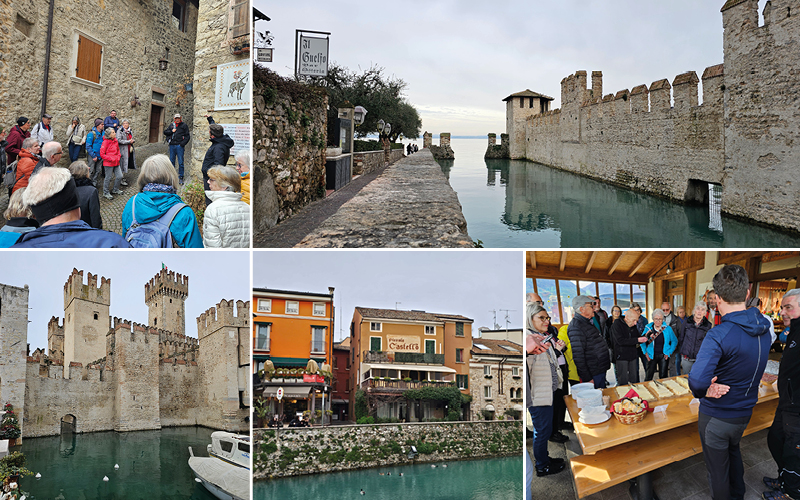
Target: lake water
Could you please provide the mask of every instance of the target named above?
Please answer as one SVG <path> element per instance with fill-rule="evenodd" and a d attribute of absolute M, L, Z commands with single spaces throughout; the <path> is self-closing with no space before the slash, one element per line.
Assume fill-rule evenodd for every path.
<path fill-rule="evenodd" d="M 515 160 L 483 160 L 488 141 L 484 139 L 452 139 L 451 143 L 456 159 L 440 163 L 462 205 L 472 240 L 481 240 L 485 247 L 541 248 L 546 247 L 577 248 L 613 248 L 636 247 L 642 248 L 725 247 L 800 247 L 800 236 L 781 232 L 709 212 L 708 208 L 682 205 L 660 198 L 628 190 L 531 162 Z"/>
<path fill-rule="evenodd" d="M 491 459 L 447 462 L 448 467 L 433 468 L 428 464 L 368 469 L 344 472 L 335 472 L 254 482 L 253 500 L 315 500 L 341 498 L 360 498 L 360 489 L 365 491 L 364 497 L 373 500 L 423 499 L 428 500 L 518 500 L 523 498 L 523 456 Z"/>
<path fill-rule="evenodd" d="M 35 474 L 39 472 L 42 477 L 37 481 L 32 475 L 22 479 L 21 486 L 37 500 L 88 500 L 92 499 L 115 500 L 137 500 L 172 499 L 215 500 L 214 496 L 207 492 L 204 487 L 194 481 L 194 477 L 188 466 L 188 447 L 192 446 L 196 455 L 207 456 L 206 448 L 213 430 L 201 427 L 180 427 L 160 430 L 118 433 L 110 432 L 64 435 L 60 437 L 25 438 L 21 450 L 28 459 L 27 468 Z M 119 471 L 114 469 L 115 463 L 120 465 Z M 109 478 L 108 482 L 103 481 L 104 476 Z"/>

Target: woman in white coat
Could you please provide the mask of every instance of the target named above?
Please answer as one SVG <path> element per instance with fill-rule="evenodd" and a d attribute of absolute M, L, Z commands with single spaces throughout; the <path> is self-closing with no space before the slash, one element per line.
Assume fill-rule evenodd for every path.
<path fill-rule="evenodd" d="M 241 178 L 239 174 L 233 167 L 223 166 L 215 166 L 208 170 L 210 191 L 206 191 L 206 196 L 213 201 L 205 210 L 203 229 L 203 240 L 205 248 L 248 248 L 250 244 L 250 206 L 242 201 L 241 184 Z"/>

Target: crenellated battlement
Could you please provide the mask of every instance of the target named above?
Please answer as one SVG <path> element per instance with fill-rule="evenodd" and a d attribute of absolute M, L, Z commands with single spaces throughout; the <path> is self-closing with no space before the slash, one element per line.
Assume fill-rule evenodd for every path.
<path fill-rule="evenodd" d="M 188 297 L 189 291 L 189 277 L 163 268 L 158 274 L 145 284 L 145 303 L 149 302 L 159 296 L 176 297 L 184 300 Z"/>
<path fill-rule="evenodd" d="M 233 300 L 229 300 L 222 299 L 216 306 L 209 309 L 200 315 L 197 319 L 198 337 L 201 338 L 225 326 L 238 327 L 247 327 L 249 324 L 250 310 L 250 301 L 245 302 L 240 300 L 235 302 L 235 309 Z"/>
<path fill-rule="evenodd" d="M 97 281 L 98 276 L 91 273 L 87 273 L 87 283 L 83 284 L 83 277 L 84 271 L 74 268 L 67 280 L 64 286 L 64 304 L 65 310 L 73 299 L 80 299 L 108 306 L 110 303 L 110 292 L 111 280 L 104 277 L 100 277 L 100 283 L 99 287 Z"/>

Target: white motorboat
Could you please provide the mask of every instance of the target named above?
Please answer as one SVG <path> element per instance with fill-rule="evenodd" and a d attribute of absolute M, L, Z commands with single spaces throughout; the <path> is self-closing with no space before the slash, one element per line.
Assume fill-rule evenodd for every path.
<path fill-rule="evenodd" d="M 198 481 L 202 483 L 206 489 L 216 497 L 222 500 L 250 500 L 250 465 L 251 461 L 250 444 L 250 436 L 221 431 L 216 431 L 211 434 L 212 443 L 207 446 L 209 456 L 205 457 L 194 456 L 193 449 L 189 447 L 190 457 L 188 463 Z"/>

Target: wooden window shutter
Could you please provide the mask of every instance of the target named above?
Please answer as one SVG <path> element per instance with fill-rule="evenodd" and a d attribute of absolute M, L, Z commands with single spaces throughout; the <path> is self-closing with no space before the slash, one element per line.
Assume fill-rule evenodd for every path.
<path fill-rule="evenodd" d="M 247 0 L 231 0 L 231 8 L 232 12 L 230 30 L 231 38 L 235 38 L 249 34 L 249 13 L 248 9 L 249 3 Z"/>
<path fill-rule="evenodd" d="M 99 44 L 79 34 L 78 47 L 78 51 L 76 69 L 76 77 L 96 83 L 100 84 L 100 76 L 102 56 L 102 46 Z"/>

